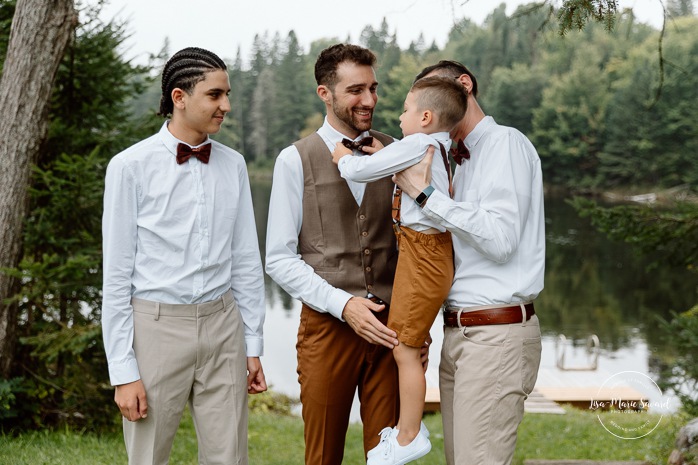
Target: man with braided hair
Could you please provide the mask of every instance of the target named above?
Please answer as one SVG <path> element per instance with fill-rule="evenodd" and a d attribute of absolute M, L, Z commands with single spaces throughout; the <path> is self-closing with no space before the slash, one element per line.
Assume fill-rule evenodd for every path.
<path fill-rule="evenodd" d="M 102 323 L 111 384 L 115 386 L 115 400 L 122 414 L 124 435 L 130 464 L 166 464 L 184 408 L 188 404 L 195 423 L 199 446 L 199 462 L 209 464 L 247 464 L 247 395 L 263 392 L 267 387 L 260 360 L 263 348 L 262 331 L 265 312 L 263 272 L 259 253 L 248 176 L 243 156 L 208 137 L 219 131 L 226 113 L 230 111 L 228 74 L 224 62 L 212 52 L 197 48 L 187 48 L 172 56 L 163 69 L 160 115 L 171 117 L 156 134 L 117 154 L 108 165 L 105 183 L 103 226 L 104 273 Z"/>

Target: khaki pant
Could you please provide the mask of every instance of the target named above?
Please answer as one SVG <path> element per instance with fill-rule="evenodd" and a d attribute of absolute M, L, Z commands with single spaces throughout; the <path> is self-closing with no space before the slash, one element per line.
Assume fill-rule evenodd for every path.
<path fill-rule="evenodd" d="M 524 401 L 535 385 L 540 362 L 541 342 L 538 318 L 534 315 L 528 322 L 518 324 L 473 326 L 464 329 L 445 327 L 440 367 L 440 394 L 444 433 L 444 447 L 447 465 L 495 465 L 511 463 L 516 443 L 517 429 L 523 417 Z"/>
<path fill-rule="evenodd" d="M 399 415 L 398 374 L 392 351 L 381 345 L 370 344 L 355 333 L 348 324 L 327 313 L 320 313 L 303 304 L 297 342 L 298 370 L 305 435 L 305 464 L 310 465 L 338 465 L 342 463 L 346 436 L 352 404 L 357 387 L 361 404 L 360 411 L 363 424 L 365 453 L 377 445 L 380 439 L 379 434 L 384 427 L 396 425 Z M 376 315 L 385 324 L 387 317 L 386 310 Z"/>
<path fill-rule="evenodd" d="M 247 464 L 247 405 L 246 360 L 242 320 L 232 292 L 228 291 L 219 300 L 197 305 L 167 305 L 133 298 L 132 303 L 134 310 L 134 349 L 147 396 L 148 417 L 137 422 L 123 421 L 124 434 L 130 465 L 167 464 L 173 441 L 185 406 L 189 404 L 197 434 L 199 450 L 199 463 L 203 465 L 224 464 Z"/>

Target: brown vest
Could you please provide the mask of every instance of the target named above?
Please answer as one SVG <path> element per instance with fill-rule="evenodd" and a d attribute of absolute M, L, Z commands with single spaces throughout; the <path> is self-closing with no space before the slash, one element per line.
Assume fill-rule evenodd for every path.
<path fill-rule="evenodd" d="M 367 184 L 362 203 L 359 207 L 346 182 L 340 175 L 337 166 L 333 164 L 331 154 L 319 134 L 315 133 L 294 143 L 299 152 L 304 172 L 303 220 L 299 237 L 299 252 L 303 260 L 331 285 L 354 295 L 363 297 L 370 293 L 389 303 L 397 260 L 397 252 L 391 217 L 393 182 L 389 177 Z M 388 136 L 372 130 L 370 134 L 386 146 L 394 140 Z"/>

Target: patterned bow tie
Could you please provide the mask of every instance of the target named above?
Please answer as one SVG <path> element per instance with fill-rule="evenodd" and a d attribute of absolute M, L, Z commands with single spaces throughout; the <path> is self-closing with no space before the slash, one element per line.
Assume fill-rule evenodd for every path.
<path fill-rule="evenodd" d="M 450 149 L 450 153 L 454 160 L 458 165 L 462 165 L 463 161 L 470 158 L 470 153 L 468 149 L 464 144 L 463 140 L 458 140 L 456 147 Z"/>
<path fill-rule="evenodd" d="M 209 162 L 211 150 L 211 142 L 205 145 L 194 149 L 187 145 L 182 143 L 178 143 L 177 149 L 176 160 L 178 164 L 182 164 L 188 160 L 193 156 L 199 159 L 202 163 L 206 164 Z"/>
<path fill-rule="evenodd" d="M 371 146 L 373 142 L 373 137 L 366 137 L 357 141 L 353 141 L 346 138 L 342 139 L 342 144 L 346 147 L 351 150 L 357 150 L 363 153 L 363 146 Z"/>

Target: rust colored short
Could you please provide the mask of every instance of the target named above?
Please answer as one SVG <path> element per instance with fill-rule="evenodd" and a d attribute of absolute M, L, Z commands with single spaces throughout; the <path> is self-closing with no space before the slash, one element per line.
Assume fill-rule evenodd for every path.
<path fill-rule="evenodd" d="M 399 251 L 397 268 L 393 288 L 390 312 L 387 326 L 397 332 L 399 341 L 410 347 L 421 347 L 426 340 L 430 329 L 452 285 L 454 274 L 453 252 L 451 234 L 447 232 L 436 234 L 424 234 L 402 226 L 399 230 L 398 237 Z"/>

